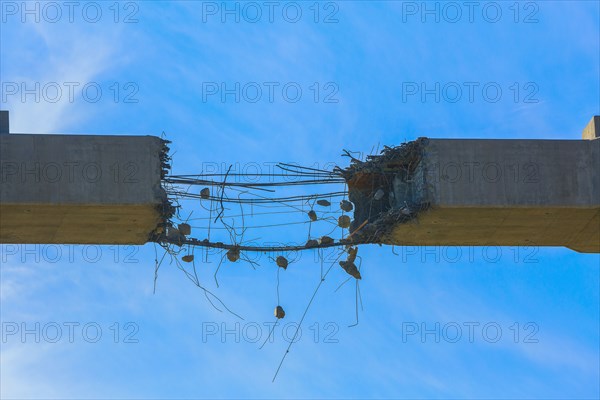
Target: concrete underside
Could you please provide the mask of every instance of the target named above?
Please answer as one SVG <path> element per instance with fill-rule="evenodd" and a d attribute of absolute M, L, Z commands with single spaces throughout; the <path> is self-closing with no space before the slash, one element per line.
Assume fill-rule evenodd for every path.
<path fill-rule="evenodd" d="M 0 243 L 105 244 L 144 244 L 162 221 L 161 207 L 166 200 L 166 195 L 161 186 L 162 156 L 164 144 L 159 138 L 150 136 L 37 135 L 21 135 L 11 134 L 0 136 Z"/>
<path fill-rule="evenodd" d="M 162 220 L 154 205 L 102 205 L 80 204 L 62 205 L 34 204 L 6 205 L 2 204 L 0 208 L 0 243 L 89 244 L 143 244 L 147 242 L 149 235 Z"/>
<path fill-rule="evenodd" d="M 463 246 L 564 246 L 583 253 L 600 253 L 600 209 L 539 208 L 535 209 L 522 208 L 433 208 L 419 214 L 418 219 L 407 223 L 396 225 L 390 235 L 382 237 L 382 243 L 398 245 Z"/>

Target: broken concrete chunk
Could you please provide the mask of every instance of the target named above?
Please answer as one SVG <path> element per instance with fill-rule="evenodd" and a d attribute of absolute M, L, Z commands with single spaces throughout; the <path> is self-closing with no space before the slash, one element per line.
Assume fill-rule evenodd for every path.
<path fill-rule="evenodd" d="M 194 256 L 192 255 L 186 255 L 182 257 L 182 261 L 183 261 L 188 263 L 193 261 L 194 260 Z"/>
<path fill-rule="evenodd" d="M 236 262 L 240 257 L 240 250 L 237 248 L 230 248 L 226 254 L 226 255 L 229 261 L 234 262 Z"/>
<path fill-rule="evenodd" d="M 348 212 L 352 211 L 353 207 L 353 204 L 350 202 L 346 200 L 342 200 L 340 203 L 340 209 L 344 210 L 342 211 Z"/>
<path fill-rule="evenodd" d="M 340 261 L 339 264 L 345 271 L 347 273 L 353 277 L 358 280 L 362 278 L 358 269 L 354 263 L 349 261 Z"/>
<path fill-rule="evenodd" d="M 171 226 L 167 227 L 167 237 L 168 241 L 178 246 L 182 246 L 185 240 L 185 236 L 181 234 L 181 233 L 178 229 Z"/>
<path fill-rule="evenodd" d="M 280 267 L 284 269 L 287 269 L 288 264 L 288 260 L 284 257 L 282 256 L 278 256 L 276 259 L 276 263 L 278 267 Z"/>
<path fill-rule="evenodd" d="M 347 261 L 353 263 L 355 260 L 357 255 L 358 249 L 358 247 L 349 247 L 347 251 L 348 253 Z"/>
<path fill-rule="evenodd" d="M 191 227 L 190 225 L 186 223 L 183 223 L 178 225 L 178 229 L 180 232 L 182 234 L 187 236 L 191 234 Z"/>
<path fill-rule="evenodd" d="M 317 203 L 319 205 L 327 207 L 331 205 L 332 204 L 328 201 L 323 199 L 322 200 L 318 200 Z"/>
<path fill-rule="evenodd" d="M 281 319 L 285 317 L 285 312 L 282 307 L 278 305 L 275 309 L 274 314 L 277 319 Z"/>
<path fill-rule="evenodd" d="M 313 210 L 311 210 L 307 213 L 311 221 L 313 221 L 313 222 L 317 220 L 317 215 L 315 211 Z"/>
<path fill-rule="evenodd" d="M 208 199 L 210 196 L 210 190 L 207 186 L 206 188 L 204 188 L 200 191 L 200 195 L 202 199 Z"/>
<path fill-rule="evenodd" d="M 374 200 L 380 200 L 384 197 L 385 193 L 381 188 L 375 192 L 374 197 L 373 195 Z"/>
<path fill-rule="evenodd" d="M 338 226 L 342 228 L 349 228 L 351 223 L 351 221 L 350 217 L 346 215 L 343 215 L 338 218 Z"/>
<path fill-rule="evenodd" d="M 320 239 L 320 244 L 330 244 L 334 242 L 333 238 L 332 238 L 328 236 L 322 236 Z"/>

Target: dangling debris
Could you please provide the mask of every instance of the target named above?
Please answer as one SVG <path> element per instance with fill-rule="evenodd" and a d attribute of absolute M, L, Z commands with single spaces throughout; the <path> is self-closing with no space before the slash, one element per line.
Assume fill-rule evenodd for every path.
<path fill-rule="evenodd" d="M 342 228 L 349 228 L 351 224 L 351 220 L 349 216 L 345 215 L 343 215 L 338 218 L 338 226 Z"/>
<path fill-rule="evenodd" d="M 280 306 L 278 305 L 275 309 L 274 314 L 277 319 L 281 319 L 285 317 L 285 313 L 284 309 Z"/>
<path fill-rule="evenodd" d="M 380 200 L 384 197 L 385 193 L 381 188 L 375 192 L 374 197 L 373 195 L 374 200 Z"/>
<path fill-rule="evenodd" d="M 307 213 L 311 221 L 313 221 L 313 222 L 317 220 L 317 215 L 315 211 L 313 210 L 311 210 Z"/>
<path fill-rule="evenodd" d="M 353 204 L 350 202 L 346 200 L 342 200 L 340 203 L 340 209 L 346 212 L 349 212 L 353 210 Z"/>
<path fill-rule="evenodd" d="M 237 248 L 232 248 L 227 251 L 226 255 L 229 261 L 234 262 L 238 261 L 240 257 L 240 250 Z"/>
<path fill-rule="evenodd" d="M 181 233 L 178 229 L 171 226 L 167 226 L 167 232 L 166 236 L 169 241 L 174 244 L 178 246 L 182 246 L 186 238 Z"/>
<path fill-rule="evenodd" d="M 358 247 L 349 247 L 347 250 L 348 254 L 347 261 L 353 263 L 356 259 L 357 254 L 358 250 Z"/>
<path fill-rule="evenodd" d="M 188 263 L 193 261 L 194 260 L 194 256 L 192 255 L 186 255 L 182 257 L 182 261 L 183 261 Z"/>
<path fill-rule="evenodd" d="M 317 203 L 319 205 L 327 207 L 331 205 L 331 204 L 328 200 L 320 199 L 322 200 L 318 200 Z"/>
<path fill-rule="evenodd" d="M 353 277 L 358 280 L 362 279 L 359 271 L 354 262 L 346 261 L 340 261 L 339 264 L 345 271 L 347 273 Z"/>
<path fill-rule="evenodd" d="M 200 191 L 200 197 L 203 199 L 208 199 L 210 196 L 210 190 L 207 186 Z"/>
<path fill-rule="evenodd" d="M 191 227 L 190 225 L 186 223 L 183 223 L 178 225 L 178 229 L 182 235 L 183 235 L 187 236 L 191 234 Z"/>
<path fill-rule="evenodd" d="M 322 236 L 320 239 L 320 244 L 330 244 L 334 242 L 334 241 L 331 237 L 327 236 Z"/>
<path fill-rule="evenodd" d="M 284 257 L 282 256 L 278 256 L 276 259 L 276 263 L 278 267 L 280 267 L 284 269 L 287 269 L 288 264 L 288 260 Z"/>
<path fill-rule="evenodd" d="M 320 244 L 319 243 L 317 240 L 311 239 L 307 241 L 305 246 L 308 247 L 316 247 Z"/>

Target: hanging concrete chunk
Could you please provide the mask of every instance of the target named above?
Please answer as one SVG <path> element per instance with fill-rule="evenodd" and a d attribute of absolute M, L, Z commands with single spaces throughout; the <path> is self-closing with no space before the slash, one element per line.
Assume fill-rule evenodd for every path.
<path fill-rule="evenodd" d="M 340 265 L 345 271 L 347 273 L 353 277 L 358 280 L 362 279 L 359 271 L 354 262 L 346 261 L 340 261 L 339 263 Z"/>
<path fill-rule="evenodd" d="M 192 255 L 186 255 L 182 257 L 182 259 L 183 261 L 188 263 L 193 261 L 194 260 L 194 256 Z"/>
<path fill-rule="evenodd" d="M 355 260 L 357 255 L 358 249 L 358 247 L 349 247 L 347 251 L 348 253 L 347 261 L 353 263 Z"/>
<path fill-rule="evenodd" d="M 320 244 L 330 244 L 334 242 L 333 238 L 332 238 L 328 236 L 322 236 L 320 239 Z"/>
<path fill-rule="evenodd" d="M 166 235 L 169 242 L 174 244 L 181 247 L 185 240 L 185 236 L 181 234 L 181 233 L 178 229 L 171 226 L 167 227 L 167 235 Z"/>
<path fill-rule="evenodd" d="M 275 308 L 274 313 L 274 314 L 277 319 L 281 319 L 285 317 L 285 313 L 284 309 L 280 306 L 279 305 Z"/>
<path fill-rule="evenodd" d="M 280 267 L 284 269 L 287 269 L 288 264 L 288 260 L 284 257 L 282 256 L 278 256 L 276 259 L 276 263 L 278 267 Z"/>
<path fill-rule="evenodd" d="M 346 200 L 342 200 L 340 203 L 340 209 L 346 212 L 349 212 L 353 210 L 353 204 L 350 202 Z"/>
<path fill-rule="evenodd" d="M 321 199 L 323 200 L 318 200 L 317 203 L 319 205 L 327 207 L 331 205 L 331 203 L 327 200 Z"/>
<path fill-rule="evenodd" d="M 311 210 L 307 213 L 311 221 L 313 221 L 313 222 L 317 220 L 317 215 L 315 211 L 313 210 Z"/>
<path fill-rule="evenodd" d="M 343 215 L 338 218 L 338 226 L 342 228 L 349 228 L 351 223 L 350 217 L 346 215 Z"/>
<path fill-rule="evenodd" d="M 200 195 L 202 199 L 208 199 L 210 196 L 210 190 L 207 186 L 206 188 L 204 188 L 200 191 Z"/>
<path fill-rule="evenodd" d="M 307 247 L 315 247 L 319 244 L 317 240 L 311 239 L 307 241 L 305 245 Z"/>
<path fill-rule="evenodd" d="M 191 227 L 190 225 L 186 223 L 183 223 L 178 225 L 178 229 L 182 235 L 183 235 L 187 236 L 191 234 Z"/>
<path fill-rule="evenodd" d="M 226 255 L 229 261 L 234 262 L 236 262 L 240 257 L 240 250 L 237 248 L 232 248 L 227 251 Z"/>

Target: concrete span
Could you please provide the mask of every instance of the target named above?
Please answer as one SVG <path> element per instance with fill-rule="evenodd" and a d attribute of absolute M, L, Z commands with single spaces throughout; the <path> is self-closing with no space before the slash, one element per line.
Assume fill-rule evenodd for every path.
<path fill-rule="evenodd" d="M 26 134 L 0 134 L 0 243 L 129 244 L 144 244 L 163 219 L 162 207 L 167 200 L 166 195 L 161 186 L 161 178 L 163 171 L 162 158 L 167 149 L 164 141 L 157 137 L 146 136 L 46 135 Z"/>

